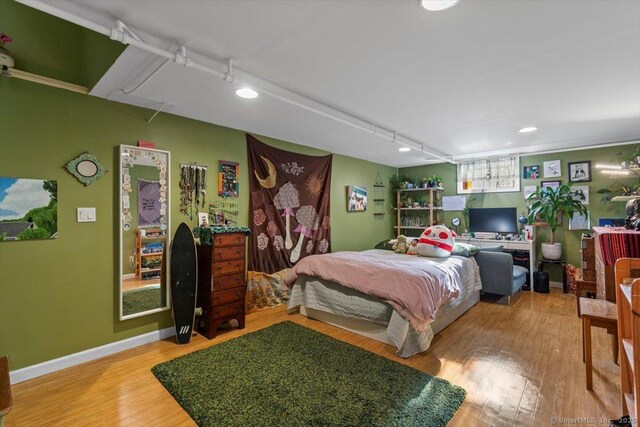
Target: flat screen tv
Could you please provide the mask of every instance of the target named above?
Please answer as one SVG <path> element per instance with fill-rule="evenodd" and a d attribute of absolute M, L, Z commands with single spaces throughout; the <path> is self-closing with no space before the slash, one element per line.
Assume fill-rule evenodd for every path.
<path fill-rule="evenodd" d="M 474 232 L 507 233 L 517 233 L 517 208 L 471 208 L 469 211 L 469 231 Z"/>

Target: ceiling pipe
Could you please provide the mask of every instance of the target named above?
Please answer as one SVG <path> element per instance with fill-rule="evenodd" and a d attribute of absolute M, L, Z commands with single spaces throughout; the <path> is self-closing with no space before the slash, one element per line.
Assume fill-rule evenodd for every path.
<path fill-rule="evenodd" d="M 16 0 L 17 2 L 97 32 L 126 45 L 130 45 L 187 67 L 195 69 L 214 76 L 226 81 L 251 84 L 235 79 L 232 73 L 232 59 L 228 63 L 228 69 L 226 73 L 205 66 L 189 59 L 186 54 L 186 50 L 183 46 L 175 53 L 156 47 L 144 42 L 121 21 L 116 21 L 116 25 L 112 28 L 101 25 L 38 0 Z M 423 143 L 407 136 L 403 136 L 395 131 L 376 126 L 351 114 L 319 102 L 305 96 L 297 95 L 338 112 L 347 117 L 365 123 L 365 126 L 329 113 L 276 93 L 265 88 L 258 88 L 260 93 L 281 101 L 346 125 L 407 147 L 448 163 L 455 163 L 451 158 L 438 153 L 432 150 L 425 150 Z M 379 134 L 378 129 L 386 131 Z M 144 83 L 149 80 L 145 79 Z"/>

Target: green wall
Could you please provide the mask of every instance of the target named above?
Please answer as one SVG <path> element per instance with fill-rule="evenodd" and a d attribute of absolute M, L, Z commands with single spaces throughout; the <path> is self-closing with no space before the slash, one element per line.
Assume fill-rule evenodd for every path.
<path fill-rule="evenodd" d="M 611 202 L 603 204 L 597 190 L 603 188 L 608 188 L 614 181 L 594 168 L 596 163 L 611 163 L 616 161 L 617 153 L 629 151 L 633 151 L 634 145 L 625 145 L 540 155 L 522 156 L 520 160 L 521 174 L 523 166 L 534 165 L 539 165 L 542 175 L 543 161 L 562 160 L 562 175 L 559 179 L 564 183 L 568 183 L 568 162 L 592 160 L 592 181 L 575 185 L 588 185 L 590 192 L 590 202 L 588 209 L 591 215 L 591 226 L 597 225 L 599 218 L 625 217 L 625 204 L 621 202 Z M 517 207 L 519 212 L 526 212 L 526 203 L 524 197 L 524 187 L 531 185 L 540 186 L 541 181 L 546 179 L 521 179 L 521 191 L 517 193 L 501 193 L 467 194 L 467 200 L 476 199 L 471 206 L 476 208 L 491 207 Z M 413 177 L 427 177 L 436 174 L 442 177 L 446 195 L 456 195 L 456 166 L 451 164 L 431 165 L 399 169 L 399 174 L 406 174 Z M 568 219 L 563 219 L 563 226 L 556 231 L 557 241 L 563 243 L 563 253 L 569 262 L 576 265 L 580 264 L 579 242 L 583 231 L 574 231 L 568 230 Z M 538 227 L 536 231 L 537 251 L 540 255 L 540 242 L 548 242 L 550 235 L 548 227 Z M 458 216 L 462 218 L 462 212 L 444 212 L 444 223 L 449 225 L 451 218 Z M 554 177 L 546 180 L 556 180 Z"/>
<path fill-rule="evenodd" d="M 14 54 L 15 68 L 55 79 L 88 87 L 95 85 L 126 47 L 122 43 L 115 42 L 102 35 L 10 0 L 0 0 L 0 31 L 11 36 L 14 41 L 5 47 Z"/>
<path fill-rule="evenodd" d="M 195 162 L 208 165 L 215 172 L 218 160 L 240 161 L 240 188 L 247 188 L 247 158 L 244 132 L 161 113 L 148 125 L 151 111 L 14 79 L 0 79 L 0 99 L 4 100 L 0 120 L 0 176 L 54 179 L 58 181 L 59 238 L 51 241 L 0 242 L 0 354 L 10 355 L 12 370 L 140 334 L 171 326 L 171 315 L 167 312 L 121 322 L 118 318 L 118 265 L 117 186 L 117 157 L 119 144 L 135 144 L 138 139 L 155 141 L 157 148 L 171 151 L 171 209 L 173 230 L 183 220 L 196 225 L 178 212 L 178 165 L 182 162 Z M 332 227 L 332 246 L 334 251 L 367 249 L 391 235 L 391 218 L 388 214 L 383 221 L 375 220 L 371 209 L 363 213 L 347 213 L 345 186 L 354 184 L 372 186 L 379 171 L 385 183 L 397 169 L 334 154 L 331 207 Z M 102 161 L 110 172 L 87 188 L 63 169 L 66 162 L 84 151 L 90 151 Z M 321 155 L 327 152 L 259 136 L 266 143 L 303 154 Z M 76 207 L 97 207 L 97 223 L 75 223 Z M 248 193 L 242 190 L 239 200 L 239 222 L 248 225 Z M 209 189 L 217 189 L 217 174 L 211 173 L 208 184 Z"/>

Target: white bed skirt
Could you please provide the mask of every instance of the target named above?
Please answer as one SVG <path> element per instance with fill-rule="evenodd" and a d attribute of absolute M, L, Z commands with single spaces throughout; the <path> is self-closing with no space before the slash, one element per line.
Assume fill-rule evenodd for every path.
<path fill-rule="evenodd" d="M 303 306 L 300 306 L 300 313 L 305 316 L 349 331 L 392 346 L 397 346 L 388 335 L 387 326 L 379 325 L 369 321 L 365 320 L 344 317 L 336 314 Z M 465 299 L 455 307 L 448 310 L 442 313 L 438 313 L 435 320 L 429 325 L 433 329 L 433 334 L 437 334 L 461 316 L 478 302 L 480 298 L 480 292 L 476 291 L 467 295 Z"/>

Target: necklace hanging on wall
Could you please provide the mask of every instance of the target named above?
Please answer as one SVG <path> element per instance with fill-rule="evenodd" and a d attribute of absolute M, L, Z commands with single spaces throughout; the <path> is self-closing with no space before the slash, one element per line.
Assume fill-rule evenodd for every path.
<path fill-rule="evenodd" d="M 180 179 L 179 183 L 180 191 L 180 213 L 184 215 L 189 215 L 190 219 L 193 220 L 193 207 L 197 211 L 199 206 L 205 207 L 207 174 L 208 167 L 192 163 L 183 163 L 180 167 Z"/>

